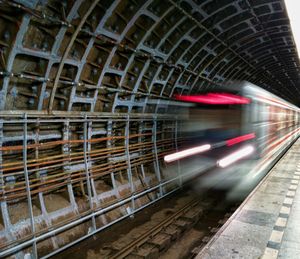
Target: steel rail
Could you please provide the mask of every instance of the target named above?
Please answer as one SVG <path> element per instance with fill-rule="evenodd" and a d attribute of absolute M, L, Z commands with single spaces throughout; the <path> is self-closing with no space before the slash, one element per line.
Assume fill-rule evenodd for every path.
<path fill-rule="evenodd" d="M 83 170 L 77 172 L 73 173 L 64 173 L 62 177 L 58 178 L 56 175 L 54 180 L 49 180 L 45 181 L 35 184 L 30 185 L 31 188 L 39 188 L 31 191 L 32 196 L 41 192 L 47 192 L 45 193 L 53 192 L 56 188 L 60 188 L 67 185 L 69 183 L 75 183 L 79 182 L 83 183 L 87 180 Z M 19 191 L 25 190 L 24 182 L 22 182 L 23 188 L 22 187 L 11 189 L 11 186 L 7 187 L 5 184 L 1 192 L 3 192 L 3 197 L 0 198 L 1 202 L 3 200 L 9 201 L 8 200 L 25 198 L 28 191 L 16 193 Z M 102 177 L 111 173 L 116 173 L 121 170 L 125 170 L 127 169 L 125 161 L 117 167 L 111 168 L 111 166 L 103 167 L 99 170 L 92 171 L 93 175 L 91 178 L 94 179 L 101 176 Z M 150 153 L 149 155 L 142 157 L 139 161 L 135 161 L 131 164 L 134 166 L 142 165 L 142 164 L 146 165 L 153 162 L 153 157 Z M 5 187 L 10 188 L 9 190 L 5 190 Z M 160 158 L 166 154 L 161 154 Z M 8 194 L 12 192 L 14 194 Z M 58 181 L 59 183 L 54 184 Z M 39 187 L 42 186 L 43 188 Z"/>
<path fill-rule="evenodd" d="M 58 162 L 68 161 L 72 163 L 71 161 L 78 162 L 84 157 L 84 152 L 71 152 L 68 154 L 62 154 L 51 156 L 51 160 L 49 162 L 49 156 L 45 157 L 42 157 L 34 159 L 27 160 L 27 166 L 30 172 L 33 172 L 37 169 L 30 169 L 32 167 L 55 164 L 55 166 L 59 166 Z M 113 157 L 117 157 L 121 155 L 125 150 L 124 146 L 116 146 L 118 147 L 103 148 L 99 149 L 95 149 L 87 152 L 93 159 L 89 159 L 91 162 L 97 158 L 101 158 L 101 155 L 106 155 L 110 152 L 113 152 Z M 143 142 L 132 144 L 130 146 L 130 153 L 134 153 L 136 151 L 148 151 L 149 147 L 155 145 L 151 140 L 147 142 Z M 22 162 L 6 162 L 8 163 L 3 163 L 0 167 L 4 172 L 8 172 L 14 170 L 22 169 L 23 167 Z M 170 138 L 168 139 L 158 140 L 157 143 L 159 147 L 163 144 L 169 145 L 173 144 L 174 138 Z M 182 144 L 185 140 L 179 139 L 178 141 Z M 43 167 L 39 169 L 45 169 L 51 167 Z M 19 173 L 15 172 L 14 174 L 16 175 Z M 7 150 L 10 151 L 12 150 Z M 5 174 L 8 175 L 10 174 Z"/>
<path fill-rule="evenodd" d="M 78 219 L 86 215 L 91 212 L 93 211 L 89 209 L 85 211 L 75 215 L 76 216 L 71 216 L 66 219 L 61 220 L 60 222 L 55 224 L 50 227 L 47 227 L 38 231 L 36 231 L 36 235 L 39 235 L 47 232 L 48 231 L 53 229 L 54 228 L 63 226 L 68 223 L 73 221 L 74 219 Z M 2 244 L 0 244 L 0 248 L 9 246 L 13 244 L 21 241 L 25 241 L 34 236 L 31 234 L 29 234 L 29 235 L 23 238 L 6 243 Z M 115 199 L 111 201 L 107 201 L 103 203 L 102 204 L 103 207 L 100 209 L 104 209 L 112 205 L 116 205 L 119 201 L 122 201 L 122 199 L 121 200 L 117 199 Z M 145 190 L 156 187 L 156 186 L 157 185 L 154 184 L 150 185 L 146 188 L 138 188 L 136 194 L 137 194 Z M 131 196 L 132 195 L 126 195 L 128 196 L 124 196 L 123 199 L 125 199 Z M 96 207 L 95 210 L 97 209 Z"/>
<path fill-rule="evenodd" d="M 50 113 L 45 111 L 23 110 L 9 110 L 5 111 L 0 111 L 0 117 L 3 117 L 3 124 L 17 123 L 15 124 L 21 123 L 24 121 L 23 117 L 25 112 L 27 114 L 28 120 L 27 118 L 28 123 L 36 123 L 38 118 L 40 123 L 61 123 L 65 122 L 65 118 L 67 118 L 73 123 L 81 123 L 86 115 L 88 116 L 88 120 L 95 122 L 101 122 L 105 123 L 107 120 L 111 119 L 115 122 L 126 122 L 127 115 L 129 115 L 132 122 L 139 121 L 145 121 L 149 122 L 153 121 L 153 113 L 120 113 L 100 112 L 96 112 L 64 111 L 54 111 Z M 157 114 L 156 116 L 158 121 L 167 120 L 165 121 L 170 121 L 174 120 L 174 116 L 169 114 Z M 181 116 L 177 114 L 178 119 L 189 119 L 185 116 Z M 18 118 L 18 120 L 13 120 L 13 118 Z"/>
<path fill-rule="evenodd" d="M 86 177 L 85 177 L 82 168 L 82 170 L 70 173 L 69 172 L 65 173 L 55 174 L 57 175 L 51 175 L 51 178 L 56 178 L 53 180 L 49 180 L 50 176 L 47 180 L 34 184 L 30 184 L 30 188 L 37 188 L 39 189 L 32 190 L 30 194 L 37 194 L 44 191 L 49 192 L 54 190 L 57 186 L 61 187 L 65 185 L 70 181 L 76 183 L 74 182 L 79 182 L 86 181 Z M 17 182 L 19 183 L 14 185 L 24 185 L 18 188 L 10 186 L 4 185 L 1 192 L 3 192 L 5 198 L 2 199 L 7 200 L 24 197 L 28 193 L 26 192 L 15 194 L 19 191 L 25 190 L 24 183 L 26 182 Z M 92 170 L 93 175 L 92 178 L 94 179 L 100 176 L 104 176 L 111 173 L 115 173 L 121 170 L 127 169 L 125 161 L 121 163 L 117 163 L 119 164 L 116 168 L 109 165 L 107 167 L 103 166 L 98 170 Z M 139 166 L 137 165 L 145 164 L 153 162 L 153 154 L 145 155 L 132 163 L 133 166 Z M 160 154 L 160 158 L 169 152 L 165 152 L 164 154 Z M 50 183 L 54 183 L 56 182 L 60 182 L 59 184 L 53 184 L 49 185 Z M 47 186 L 41 189 L 40 186 Z M 36 181 L 41 181 L 38 179 L 33 179 Z M 66 180 L 64 183 L 59 181 Z M 58 177 L 58 175 L 62 175 L 62 177 Z M 6 190 L 7 187 L 10 190 Z M 8 194 L 12 192 L 12 195 Z M 76 177 L 79 176 L 80 178 Z"/>
<path fill-rule="evenodd" d="M 84 142 L 84 140 L 71 140 L 67 139 L 69 140 L 61 140 L 43 143 L 33 144 L 27 145 L 27 149 L 42 147 L 47 147 L 55 145 L 70 144 L 83 144 Z M 110 140 L 118 140 L 122 139 L 122 140 L 126 139 L 126 138 L 125 134 L 124 136 L 114 136 L 98 138 L 90 139 L 87 140 L 88 143 L 92 143 Z M 18 146 L 8 146 L 0 147 L 0 151 L 8 151 L 21 150 L 24 148 L 20 145 L 16 145 Z M 153 134 L 151 133 L 142 133 L 140 134 L 133 134 L 128 136 L 128 138 L 136 138 L 140 136 L 150 136 Z M 161 133 L 160 131 L 158 134 Z"/>
<path fill-rule="evenodd" d="M 71 176 L 71 179 L 76 178 L 77 181 L 81 180 L 82 178 L 79 179 L 75 177 L 82 175 L 83 168 L 82 170 L 77 171 L 60 173 L 52 174 L 49 176 L 44 177 L 42 182 L 38 179 L 33 179 L 30 181 L 31 185 L 30 184 L 31 188 L 35 188 L 41 186 L 46 186 L 47 184 L 67 179 Z M 99 172 L 104 172 L 109 173 L 114 172 L 118 172 L 118 171 L 126 168 L 125 160 L 117 163 L 113 167 L 110 162 L 104 163 L 100 165 L 92 167 L 91 171 L 93 174 L 93 178 L 99 176 Z M 13 185 L 5 185 L 2 187 L 3 191 L 6 195 L 5 196 L 7 200 L 13 198 L 8 194 L 11 192 L 15 193 L 17 191 L 24 190 L 24 185 L 22 189 L 22 187 L 16 188 L 16 186 L 25 184 L 19 181 Z M 152 162 L 153 158 L 153 153 L 149 153 L 143 155 L 136 159 L 133 159 L 133 167 L 142 164 L 143 162 L 147 162 L 148 157 L 149 158 L 148 162 Z M 170 149 L 165 149 L 166 145 L 164 142 L 159 145 L 159 147 L 164 146 L 164 152 L 159 152 L 159 160 L 166 154 L 170 152 Z M 32 195 L 37 193 L 45 190 L 38 189 L 32 191 Z M 12 197 L 18 197 L 22 194 L 17 195 Z M 5 190 L 7 186 L 10 190 Z M 54 166 L 62 166 L 62 164 Z M 50 180 L 51 178 L 55 178 L 54 180 Z M 39 168 L 40 171 L 44 168 Z M 52 186 L 48 187 L 47 191 Z M 138 152 L 141 149 L 137 149 Z M 13 173 L 9 175 L 14 175 Z M 35 184 L 34 182 L 39 182 Z"/>
<path fill-rule="evenodd" d="M 132 197 L 130 197 L 123 200 L 106 208 L 97 211 L 93 213 L 79 218 L 73 221 L 66 225 L 61 226 L 57 228 L 49 231 L 38 236 L 34 239 L 29 240 L 0 252 L 0 257 L 8 256 L 13 253 L 29 246 L 34 242 L 38 242 L 43 240 L 68 229 L 73 227 L 90 219 L 93 215 L 98 216 L 109 211 L 125 204 L 131 201 Z M 135 199 L 139 198 L 146 194 L 154 191 L 162 186 L 166 185 L 174 181 L 178 180 L 176 176 L 175 178 L 169 179 L 158 185 L 150 188 L 140 193 L 133 195 Z M 66 246 L 68 246 L 78 242 L 82 239 L 84 239 L 106 228 L 115 223 L 115 222 L 110 223 L 112 224 L 108 224 L 94 231 L 79 239 L 73 242 Z M 168 195 L 180 189 L 180 186 L 153 201 L 137 209 L 136 208 L 136 212 L 144 208 L 145 207 L 150 205 Z M 128 215 L 126 215 L 120 219 L 128 218 Z M 51 257 L 51 254 L 49 254 L 43 258 Z M 60 249 L 53 252 L 57 253 Z M 187 172 L 185 175 L 189 175 Z M 65 249 L 65 245 L 63 249 Z M 115 221 L 118 222 L 119 220 Z"/>
<path fill-rule="evenodd" d="M 72 164 L 73 159 L 67 158 L 63 159 L 55 160 L 54 161 L 48 162 L 36 163 L 29 167 L 34 167 L 41 166 L 47 164 L 49 164 L 56 163 L 52 166 L 41 167 L 38 169 L 34 169 L 28 170 L 30 173 L 37 172 L 37 170 L 48 169 L 63 166 L 63 163 L 57 164 L 57 162 L 62 162 L 69 161 L 71 165 L 82 163 L 82 160 L 75 160 Z M 107 152 L 103 152 L 96 154 L 89 155 L 94 158 L 88 161 L 95 162 L 111 157 L 111 154 L 112 155 L 116 157 L 121 156 L 119 155 L 124 154 L 124 147 L 122 147 L 117 150 L 108 150 Z M 137 147 L 131 149 L 130 152 L 134 154 L 138 151 L 144 152 L 149 150 L 153 147 L 153 143 L 148 143 L 150 144 L 142 145 L 142 150 L 139 146 L 135 146 Z M 172 140 L 168 140 L 170 141 L 160 141 L 158 147 L 165 147 L 165 145 L 173 146 Z M 5 176 L 13 176 L 22 175 L 23 171 L 18 171 L 20 172 L 17 172 L 5 174 Z M 17 167 L 11 168 L 3 168 L 5 172 L 6 172 L 19 169 L 24 167 Z M 110 154 L 110 156 L 109 156 L 108 151 L 114 151 L 113 152 L 115 153 Z M 96 165 L 94 169 L 102 165 Z M 125 159 L 121 159 L 122 162 Z M 168 148 L 171 149 L 173 148 Z M 118 162 L 113 162 L 116 163 Z"/>
<path fill-rule="evenodd" d="M 83 157 L 83 156 L 72 158 L 68 158 L 65 154 L 65 158 L 47 161 L 45 162 L 37 162 L 28 166 L 28 168 L 33 168 L 35 169 L 28 169 L 28 172 L 32 173 L 47 169 L 48 170 L 56 167 L 63 166 L 63 164 L 58 162 L 64 162 L 68 161 L 70 165 L 74 165 L 81 164 L 83 160 L 74 160 Z M 124 147 L 119 148 L 110 148 L 107 150 L 93 154 L 89 153 L 91 158 L 90 157 L 89 162 L 98 163 L 96 162 L 112 157 L 108 153 L 109 151 L 113 152 L 111 154 L 115 157 L 120 156 L 124 154 Z M 22 175 L 23 171 L 19 171 L 11 173 L 6 173 L 8 172 L 24 168 L 22 165 L 13 167 L 7 167 L 3 164 L 2 168 L 5 173 L 5 177 L 14 175 L 12 176 Z M 147 152 L 153 147 L 153 143 L 149 143 L 149 144 L 137 146 L 129 151 L 134 154 L 136 151 L 142 152 Z M 160 141 L 158 147 L 166 147 L 166 145 L 173 145 L 173 141 L 172 143 L 170 139 L 169 141 Z M 97 166 L 92 167 L 97 169 Z M 35 168 L 37 166 L 40 168 Z"/>
<path fill-rule="evenodd" d="M 162 221 L 158 224 L 142 234 L 136 239 L 127 246 L 122 249 L 115 254 L 111 255 L 110 258 L 115 259 L 119 259 L 124 258 L 134 251 L 135 249 L 139 247 L 145 243 L 155 235 L 159 233 L 162 229 L 167 227 L 170 225 L 177 219 L 188 212 L 190 209 L 194 207 L 200 203 L 199 199 L 194 199 L 186 205 Z"/>
<path fill-rule="evenodd" d="M 52 167 L 57 166 L 63 165 L 57 163 L 66 161 L 70 162 L 69 165 L 77 164 L 77 163 L 82 161 L 84 154 L 83 152 L 78 152 L 76 153 L 70 153 L 69 156 L 65 154 L 55 155 L 57 156 L 51 156 L 52 160 L 50 162 L 48 157 L 37 159 L 27 160 L 28 164 L 28 168 L 34 168 L 37 166 L 44 166 L 38 169 L 29 169 L 29 173 L 35 172 L 37 170 L 54 168 Z M 124 152 L 124 147 L 112 147 L 105 149 L 99 149 L 98 151 L 92 150 L 96 152 L 87 152 L 90 156 L 89 161 L 97 161 L 96 158 L 108 158 L 108 151 L 113 152 L 113 157 L 121 156 Z M 7 173 L 6 176 L 11 175 L 17 175 L 22 173 L 22 171 L 18 172 L 15 172 L 11 174 L 6 172 L 8 172 L 24 168 L 21 162 L 14 163 L 8 162 L 10 163 L 3 163 L 1 167 L 2 171 Z M 153 145 L 152 141 L 144 144 L 138 144 L 133 147 L 131 145 L 131 153 L 135 151 L 135 150 L 146 151 L 148 150 L 148 147 Z M 168 144 L 168 142 L 173 140 L 168 140 L 164 141 L 160 141 L 160 143 Z"/>

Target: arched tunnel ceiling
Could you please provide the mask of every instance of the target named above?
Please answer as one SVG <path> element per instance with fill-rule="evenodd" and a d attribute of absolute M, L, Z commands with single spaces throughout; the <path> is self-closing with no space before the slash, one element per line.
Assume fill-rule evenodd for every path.
<path fill-rule="evenodd" d="M 1 52 L 0 73 L 0 110 L 54 111 L 121 112 L 158 112 L 151 99 L 168 99 L 175 93 L 195 93 L 205 91 L 226 80 L 248 80 L 297 104 L 300 96 L 299 85 L 299 61 L 288 18 L 283 0 L 164 0 L 58 0 L 26 0 L 12 1 L 0 0 L 0 48 Z"/>

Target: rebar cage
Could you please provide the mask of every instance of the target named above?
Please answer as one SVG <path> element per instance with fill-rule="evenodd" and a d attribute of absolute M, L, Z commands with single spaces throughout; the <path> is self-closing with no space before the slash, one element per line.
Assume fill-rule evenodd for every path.
<path fill-rule="evenodd" d="M 2 215 L 0 225 L 1 248 L 7 248 L 0 255 L 5 255 L 20 249 L 25 253 L 30 253 L 40 256 L 48 254 L 51 249 L 56 251 L 60 248 L 94 233 L 134 213 L 180 187 L 182 177 L 175 172 L 171 174 L 164 174 L 161 168 L 165 166 L 162 161 L 162 157 L 176 148 L 183 140 L 177 136 L 177 120 L 166 116 L 147 117 L 123 115 L 107 117 L 103 116 L 65 117 L 50 116 L 42 118 L 30 117 L 26 113 L 20 118 L 0 119 L 1 131 L 1 190 L 0 194 Z"/>

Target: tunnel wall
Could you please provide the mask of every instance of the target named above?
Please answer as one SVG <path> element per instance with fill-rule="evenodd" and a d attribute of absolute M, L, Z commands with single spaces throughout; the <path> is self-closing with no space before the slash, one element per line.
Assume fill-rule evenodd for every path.
<path fill-rule="evenodd" d="M 21 257 L 28 253 L 42 256 L 58 250 L 68 244 L 97 232 L 120 220 L 132 215 L 143 208 L 180 188 L 183 176 L 174 171 L 170 173 L 161 171 L 165 167 L 162 161 L 163 156 L 176 149 L 183 140 L 176 136 L 177 119 L 160 116 L 153 121 L 153 116 L 147 117 L 109 115 L 77 117 L 45 117 L 41 118 L 27 117 L 25 112 L 25 118 L 1 119 L 1 125 L 3 132 L 1 138 L 1 179 L 3 183 L 1 198 L 0 237 L 1 249 L 5 249 L 1 255 L 16 254 Z"/>
<path fill-rule="evenodd" d="M 299 63 L 283 1 L 255 0 L 227 1 L 121 0 L 60 0 L 29 0 L 9 1 L 1 0 L 0 5 L 0 114 L 1 207 L 0 226 L 1 249 L 9 253 L 44 255 L 91 234 L 149 204 L 180 187 L 182 182 L 176 173 L 164 175 L 161 169 L 164 165 L 161 158 L 169 152 L 176 150 L 184 140 L 177 136 L 177 126 L 181 119 L 173 114 L 165 114 L 173 94 L 190 94 L 209 91 L 226 80 L 248 80 L 292 101 L 296 98 L 299 75 Z"/>

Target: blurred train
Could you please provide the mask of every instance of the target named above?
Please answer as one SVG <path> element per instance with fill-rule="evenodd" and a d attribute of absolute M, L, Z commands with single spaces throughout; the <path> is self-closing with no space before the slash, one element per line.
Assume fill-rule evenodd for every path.
<path fill-rule="evenodd" d="M 182 145 L 177 151 L 164 157 L 165 162 L 170 163 L 200 154 L 211 154 L 215 155 L 216 165 L 220 167 L 226 167 L 242 159 L 248 158 L 255 159 L 259 159 L 260 167 L 265 164 L 272 165 L 294 141 L 299 135 L 299 108 L 277 96 L 251 83 L 244 81 L 225 85 L 221 88 L 217 88 L 212 92 L 200 95 L 175 95 L 174 98 L 178 101 L 196 104 L 188 109 L 188 120 L 181 125 L 180 132 L 182 137 L 189 140 Z"/>

